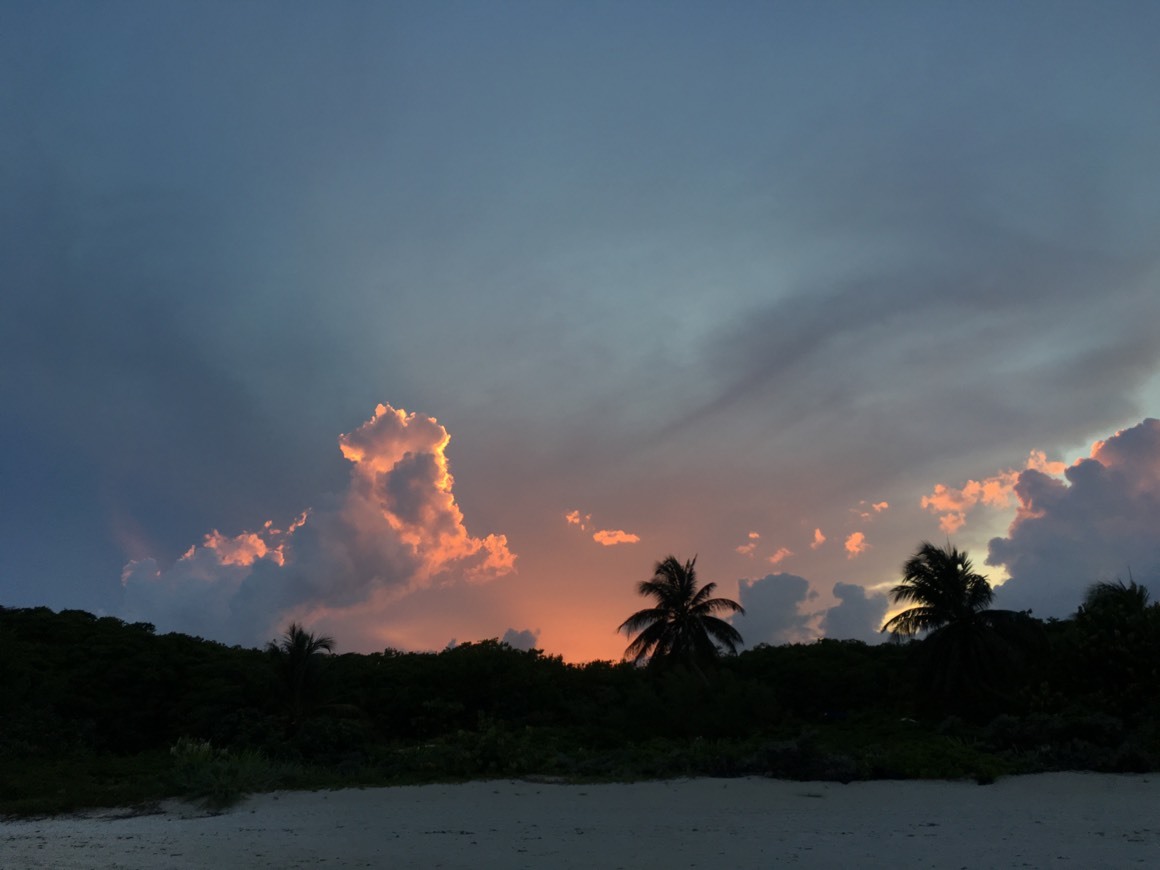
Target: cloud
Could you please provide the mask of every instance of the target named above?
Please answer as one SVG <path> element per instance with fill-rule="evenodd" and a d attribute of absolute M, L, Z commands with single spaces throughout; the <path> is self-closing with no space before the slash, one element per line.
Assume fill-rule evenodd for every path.
<path fill-rule="evenodd" d="M 1128 575 L 1160 592 L 1160 437 L 1160 421 L 1150 418 L 1094 444 L 1089 458 L 1082 458 L 1064 470 L 1064 481 L 1032 466 L 1019 474 L 1013 490 L 1018 500 L 1017 513 L 1005 537 L 992 538 L 986 564 L 1005 567 L 1010 578 L 1000 587 L 997 598 L 1005 608 L 1033 609 L 1037 616 L 1065 616 L 1075 611 L 1090 584 Z"/>
<path fill-rule="evenodd" d="M 604 546 L 612 546 L 629 543 L 636 543 L 640 541 L 640 537 L 637 534 L 626 532 L 622 530 L 598 530 L 592 536 L 594 540 Z"/>
<path fill-rule="evenodd" d="M 738 546 L 734 549 L 738 554 L 752 557 L 758 545 L 760 538 L 760 534 L 755 531 L 748 532 L 748 542 Z"/>
<path fill-rule="evenodd" d="M 639 535 L 618 529 L 599 529 L 592 534 L 592 539 L 603 546 L 608 547 L 624 544 L 637 543 L 640 539 Z M 578 510 L 572 510 L 564 514 L 565 521 L 570 525 L 576 526 L 583 531 L 587 531 L 590 527 L 592 514 L 583 514 Z"/>
<path fill-rule="evenodd" d="M 819 623 L 819 628 L 825 637 L 837 639 L 854 639 L 873 644 L 884 640 L 880 630 L 887 611 L 888 599 L 884 594 L 869 593 L 861 586 L 838 582 L 833 588 L 833 594 L 840 602 L 825 611 Z"/>
<path fill-rule="evenodd" d="M 781 547 L 776 550 L 774 554 L 768 557 L 768 561 L 773 565 L 776 565 L 793 555 L 792 551 L 785 547 Z"/>
<path fill-rule="evenodd" d="M 922 508 L 936 514 L 940 514 L 940 529 L 951 535 L 965 525 L 967 514 L 977 506 L 982 505 L 997 509 L 1010 508 L 1015 497 L 1015 488 L 1020 476 L 1019 471 L 1008 469 L 981 481 L 969 480 L 960 488 L 949 487 L 943 484 L 937 484 L 929 495 L 923 496 L 920 503 Z M 1065 462 L 1049 461 L 1043 451 L 1032 450 L 1023 468 L 1058 475 L 1064 472 Z"/>
<path fill-rule="evenodd" d="M 864 553 L 869 547 L 863 532 L 854 532 L 846 538 L 844 546 L 848 559 L 853 559 Z"/>
<path fill-rule="evenodd" d="M 455 499 L 446 451 L 450 433 L 433 418 L 379 405 L 373 417 L 353 432 L 339 437 L 340 452 L 352 464 L 347 491 L 327 496 L 282 530 L 267 522 L 260 531 L 227 536 L 215 530 L 166 569 L 150 558 L 128 563 L 122 573 L 125 611 L 133 618 L 150 620 L 168 630 L 179 630 L 236 643 L 258 643 L 275 633 L 288 618 L 306 613 L 331 615 L 362 606 L 376 606 L 432 583 L 484 582 L 514 571 L 516 558 L 503 535 L 472 536 Z"/>
<path fill-rule="evenodd" d="M 817 597 L 817 593 L 811 590 L 807 579 L 787 573 L 779 573 L 752 580 L 746 579 L 739 581 L 738 601 L 746 610 L 745 615 L 734 615 L 731 622 L 741 634 L 747 647 L 752 648 L 762 643 L 777 644 L 803 642 L 813 639 L 817 634 L 810 625 L 814 615 L 800 612 L 800 606 Z"/>
<path fill-rule="evenodd" d="M 822 532 L 820 528 L 815 528 L 812 541 L 810 545 L 810 549 L 817 550 L 826 542 L 827 538 Z"/>
<path fill-rule="evenodd" d="M 570 525 L 577 525 L 582 530 L 587 530 L 588 524 L 591 520 L 591 514 L 581 514 L 579 510 L 573 510 L 565 513 L 565 520 Z"/>
<path fill-rule="evenodd" d="M 540 632 L 537 630 L 526 629 L 517 631 L 515 628 L 509 628 L 504 634 L 502 638 L 502 642 L 513 648 L 526 651 L 537 648 L 537 645 Z"/>
<path fill-rule="evenodd" d="M 851 508 L 851 512 L 855 513 L 863 520 L 867 521 L 873 518 L 875 514 L 881 513 L 889 508 L 889 504 L 886 500 L 874 503 L 869 503 L 864 500 L 859 503 L 858 508 Z"/>

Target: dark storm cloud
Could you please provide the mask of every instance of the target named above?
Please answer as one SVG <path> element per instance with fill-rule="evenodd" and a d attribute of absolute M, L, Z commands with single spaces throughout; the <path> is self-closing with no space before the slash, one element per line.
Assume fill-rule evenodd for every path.
<path fill-rule="evenodd" d="M 1133 578 L 1160 594 L 1160 419 L 1148 419 L 1095 445 L 1091 458 L 1082 459 L 1064 471 L 1065 481 L 1033 469 L 1022 471 L 1015 486 L 1020 508 L 1006 536 L 991 539 L 987 564 L 1005 566 L 1011 578 L 998 590 L 999 607 L 1034 610 L 1035 615 L 1063 617 L 1075 612 L 1087 588 L 1094 583 Z"/>
<path fill-rule="evenodd" d="M 819 629 L 826 638 L 859 640 L 869 643 L 877 643 L 884 639 L 880 631 L 887 609 L 887 599 L 885 595 L 868 593 L 863 587 L 853 584 L 837 583 L 832 590 L 839 603 L 826 610 L 819 624 Z"/>
<path fill-rule="evenodd" d="M 752 580 L 741 580 L 739 584 L 738 601 L 747 613 L 735 616 L 730 620 L 743 637 L 746 648 L 753 648 L 762 643 L 775 644 L 801 642 L 816 636 L 810 627 L 812 615 L 800 612 L 800 607 L 816 597 L 818 593 L 810 591 L 810 584 L 805 578 L 787 573 L 779 573 Z"/>

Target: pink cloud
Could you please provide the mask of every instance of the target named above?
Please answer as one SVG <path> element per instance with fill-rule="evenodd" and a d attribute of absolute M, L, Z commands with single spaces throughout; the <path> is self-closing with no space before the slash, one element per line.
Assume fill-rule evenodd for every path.
<path fill-rule="evenodd" d="M 820 528 L 815 528 L 812 541 L 810 545 L 810 549 L 817 550 L 826 542 L 827 538 L 822 532 Z"/>
<path fill-rule="evenodd" d="M 774 554 L 768 557 L 768 561 L 773 565 L 777 565 L 789 557 L 793 556 L 793 552 L 785 547 L 779 547 Z"/>
<path fill-rule="evenodd" d="M 865 552 L 869 546 L 866 540 L 865 535 L 861 532 L 854 532 L 846 538 L 844 546 L 848 559 L 853 559 Z"/>
<path fill-rule="evenodd" d="M 939 515 L 941 529 L 948 534 L 956 532 L 966 523 L 967 514 L 980 505 L 1000 509 L 1012 506 L 1015 501 L 1015 488 L 1021 472 L 1009 469 L 982 480 L 969 480 L 960 488 L 937 484 L 929 495 L 923 496 L 920 503 L 922 508 Z M 1065 467 L 1065 463 L 1048 461 L 1043 451 L 1035 450 L 1030 453 L 1024 468 L 1051 474 L 1061 474 Z"/>
<path fill-rule="evenodd" d="M 591 520 L 591 514 L 583 514 L 578 510 L 573 510 L 565 513 L 565 520 L 570 525 L 577 525 L 582 530 L 587 530 L 589 524 Z"/>
<path fill-rule="evenodd" d="M 601 545 L 606 547 L 639 542 L 639 535 L 618 529 L 599 529 L 592 534 L 592 539 Z M 583 514 L 578 510 L 572 510 L 563 515 L 568 524 L 577 526 L 580 530 L 585 531 L 589 529 L 592 518 L 592 514 Z"/>
<path fill-rule="evenodd" d="M 639 542 L 640 538 L 638 535 L 620 530 L 599 530 L 592 535 L 593 539 L 604 546 L 613 546 L 622 544 Z"/>
<path fill-rule="evenodd" d="M 874 514 L 881 513 L 889 508 L 888 502 L 884 501 L 873 503 L 868 503 L 864 500 L 859 503 L 859 507 L 850 509 L 852 512 L 858 514 L 861 519 L 867 521 L 873 518 Z"/>
<path fill-rule="evenodd" d="M 126 607 L 133 617 L 155 621 L 168 629 L 188 631 L 232 642 L 262 642 L 294 613 L 338 613 L 376 602 L 379 606 L 430 583 L 484 582 L 515 571 L 516 558 L 503 534 L 471 535 L 456 501 L 446 451 L 451 435 L 433 418 L 379 405 L 371 419 L 338 440 L 341 452 L 352 464 L 347 490 L 325 497 L 281 531 L 268 522 L 258 531 L 229 536 L 214 530 L 165 571 L 152 558 L 127 563 L 122 575 Z"/>
<path fill-rule="evenodd" d="M 748 542 L 738 546 L 734 549 L 739 554 L 752 557 L 758 545 L 760 538 L 760 534 L 754 531 L 748 532 Z"/>

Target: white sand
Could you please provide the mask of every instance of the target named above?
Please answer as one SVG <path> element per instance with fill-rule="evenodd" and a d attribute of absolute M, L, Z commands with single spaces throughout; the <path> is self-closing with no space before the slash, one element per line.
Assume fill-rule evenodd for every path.
<path fill-rule="evenodd" d="M 115 818 L 108 814 L 0 822 L 0 867 L 9 870 L 33 868 L 291 868 L 328 867 L 417 868 L 765 868 L 787 864 L 811 867 L 992 868 L 1065 866 L 1077 868 L 1160 867 L 1160 776 L 1120 776 L 1067 773 L 1008 778 L 986 787 L 967 782 L 798 783 L 763 779 L 710 779 L 576 786 L 513 781 L 323 792 L 284 792 L 252 797 L 224 814 L 209 817 L 175 804 L 157 815 Z"/>

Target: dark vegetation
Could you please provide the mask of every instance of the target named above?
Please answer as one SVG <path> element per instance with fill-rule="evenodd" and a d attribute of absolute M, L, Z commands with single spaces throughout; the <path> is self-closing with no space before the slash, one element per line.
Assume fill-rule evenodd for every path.
<path fill-rule="evenodd" d="M 613 780 L 699 775 L 762 775 L 806 779 L 969 777 L 985 783 L 1005 774 L 1061 769 L 1135 771 L 1160 770 L 1160 609 L 1136 583 L 1097 584 L 1071 619 L 1042 622 L 1024 614 L 995 614 L 963 554 L 920 550 L 904 570 L 902 603 L 932 608 L 910 639 L 876 645 L 827 639 L 804 645 L 760 646 L 737 654 L 678 656 L 659 668 L 607 662 L 573 665 L 538 651 L 519 651 L 491 639 L 435 653 L 326 654 L 335 643 L 295 625 L 265 650 L 233 647 L 83 612 L 0 608 L 0 813 L 49 813 L 94 806 L 141 804 L 176 795 L 222 806 L 247 791 L 510 777 Z M 941 570 L 955 582 L 934 583 Z"/>

